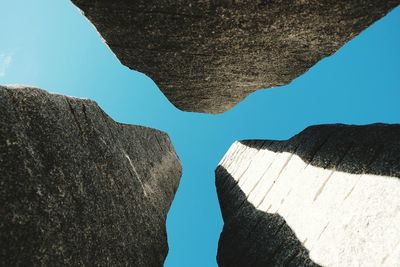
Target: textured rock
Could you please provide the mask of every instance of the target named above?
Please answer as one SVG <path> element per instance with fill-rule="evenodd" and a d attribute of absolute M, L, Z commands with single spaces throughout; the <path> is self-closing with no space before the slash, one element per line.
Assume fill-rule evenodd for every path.
<path fill-rule="evenodd" d="M 166 216 L 179 183 L 181 172 L 180 162 L 166 134 L 153 129 L 116 123 L 102 111 L 95 102 L 46 93 L 40 89 L 0 87 L 0 224 L 0 266 L 7 266 L 162 266 L 168 250 L 165 225 Z"/>
<path fill-rule="evenodd" d="M 400 266 L 400 125 L 375 124 L 366 126 L 326 125 L 310 127 L 287 141 L 241 141 L 233 144 L 216 170 L 216 184 L 223 217 L 225 224 L 220 239 L 217 259 L 220 266 Z"/>
<path fill-rule="evenodd" d="M 93 24 L 122 63 L 130 68 L 143 72 L 152 78 L 171 102 L 180 109 L 190 111 L 217 113 L 226 111 L 251 93 L 259 89 L 285 85 L 305 72 L 323 58 L 332 54 L 348 41 L 399 4 L 400 0 L 338 0 L 334 1 L 318 0 L 201 0 L 194 1 L 176 0 L 138 0 L 134 1 L 120 0 L 72 0 Z"/>

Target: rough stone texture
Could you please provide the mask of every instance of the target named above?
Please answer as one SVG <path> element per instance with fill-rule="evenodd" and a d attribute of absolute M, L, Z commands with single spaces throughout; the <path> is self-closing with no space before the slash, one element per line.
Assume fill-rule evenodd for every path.
<path fill-rule="evenodd" d="M 400 125 L 373 124 L 365 126 L 327 125 L 310 127 L 287 141 L 242 141 L 234 143 L 216 169 L 216 184 L 223 217 L 225 224 L 220 239 L 217 259 L 220 266 L 400 266 Z"/>
<path fill-rule="evenodd" d="M 348 41 L 399 4 L 400 0 L 337 0 L 333 1 L 319 0 L 198 0 L 194 1 L 178 0 L 72 0 L 93 24 L 122 63 L 130 68 L 143 72 L 152 78 L 171 102 L 180 109 L 187 111 L 218 113 L 226 111 L 251 93 L 259 89 L 285 85 L 305 72 L 323 58 L 332 54 Z"/>
<path fill-rule="evenodd" d="M 0 87 L 0 266 L 162 266 L 168 250 L 165 225 L 166 215 L 178 186 L 181 174 L 180 162 L 166 134 L 154 129 L 117 123 L 105 114 L 95 102 L 51 94 L 38 89 Z"/>

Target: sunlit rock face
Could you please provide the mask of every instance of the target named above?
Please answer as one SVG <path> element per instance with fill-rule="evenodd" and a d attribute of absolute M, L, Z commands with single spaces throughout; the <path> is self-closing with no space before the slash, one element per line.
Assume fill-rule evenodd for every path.
<path fill-rule="evenodd" d="M 400 125 L 375 124 L 366 126 L 326 125 L 310 127 L 287 141 L 242 141 L 234 143 L 220 163 L 216 171 L 216 184 L 224 222 L 224 227 L 220 239 L 217 259 L 220 266 L 400 266 Z"/>
<path fill-rule="evenodd" d="M 14 88 L 0 87 L 0 249 L 0 266 L 162 266 L 168 250 L 165 224 L 166 216 L 178 186 L 181 174 L 180 162 L 166 134 L 154 129 L 117 123 L 105 114 L 95 102 L 51 94 L 34 88 Z"/>
<path fill-rule="evenodd" d="M 153 79 L 169 100 L 181 110 L 211 113 L 220 113 L 229 109 L 251 93 L 259 89 L 284 85 L 301 75 L 323 58 L 332 54 L 348 41 L 399 4 L 400 0 L 337 0 L 333 1 L 319 0 L 199 0 L 195 1 L 177 0 L 112 0 L 71 0 L 95 26 L 107 44 L 122 63 L 130 68 L 144 73 Z"/>

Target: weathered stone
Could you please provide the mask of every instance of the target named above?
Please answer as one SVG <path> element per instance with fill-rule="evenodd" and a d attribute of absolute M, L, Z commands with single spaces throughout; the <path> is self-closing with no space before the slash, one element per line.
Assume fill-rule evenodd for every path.
<path fill-rule="evenodd" d="M 117 123 L 105 114 L 95 102 L 52 94 L 38 89 L 0 87 L 0 249 L 0 266 L 162 266 L 168 250 L 165 224 L 166 216 L 178 186 L 181 174 L 180 162 L 166 134 L 154 129 Z"/>
<path fill-rule="evenodd" d="M 143 72 L 153 79 L 171 102 L 181 110 L 212 113 L 224 112 L 258 89 L 274 87 L 287 84 L 305 72 L 323 58 L 332 54 L 348 41 L 399 4 L 400 0 L 253 0 L 199 0 L 195 1 L 177 0 L 138 0 L 134 1 L 120 0 L 72 0 L 94 25 L 121 62 L 130 68 Z"/>
<path fill-rule="evenodd" d="M 241 141 L 233 144 L 216 170 L 216 185 L 224 222 L 224 228 L 220 238 L 217 258 L 219 266 L 400 266 L 400 125 L 373 124 L 365 126 L 325 125 L 310 127 L 287 141 Z"/>

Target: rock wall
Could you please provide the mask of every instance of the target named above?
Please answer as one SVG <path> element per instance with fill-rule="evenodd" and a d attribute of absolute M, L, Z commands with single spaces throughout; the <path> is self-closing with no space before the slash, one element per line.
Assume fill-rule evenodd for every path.
<path fill-rule="evenodd" d="M 329 56 L 371 24 L 382 17 L 399 4 L 400 0 L 337 0 L 333 1 L 315 0 L 199 0 L 195 1 L 173 0 L 138 0 L 134 1 L 118 0 L 71 0 L 95 26 L 108 45 L 122 63 L 132 69 L 145 73 L 153 79 L 171 102 L 181 110 L 212 113 L 224 112 L 258 89 L 274 87 L 287 84 L 302 74 L 324 57 Z"/>
<path fill-rule="evenodd" d="M 1 176 L 0 199 L 0 266 L 9 266 L 162 266 L 168 250 L 165 224 L 166 216 L 178 186 L 181 174 L 180 162 L 167 134 L 154 129 L 117 123 L 104 113 L 95 102 L 52 94 L 38 89 L 0 87 L 0 170 Z"/>
<path fill-rule="evenodd" d="M 220 239 L 217 259 L 220 266 L 398 266 L 400 257 L 400 125 L 375 124 L 366 126 L 324 125 L 310 127 L 287 141 L 271 141 L 267 140 L 241 141 L 234 143 L 216 169 L 216 184 L 223 217 L 225 223 Z"/>

